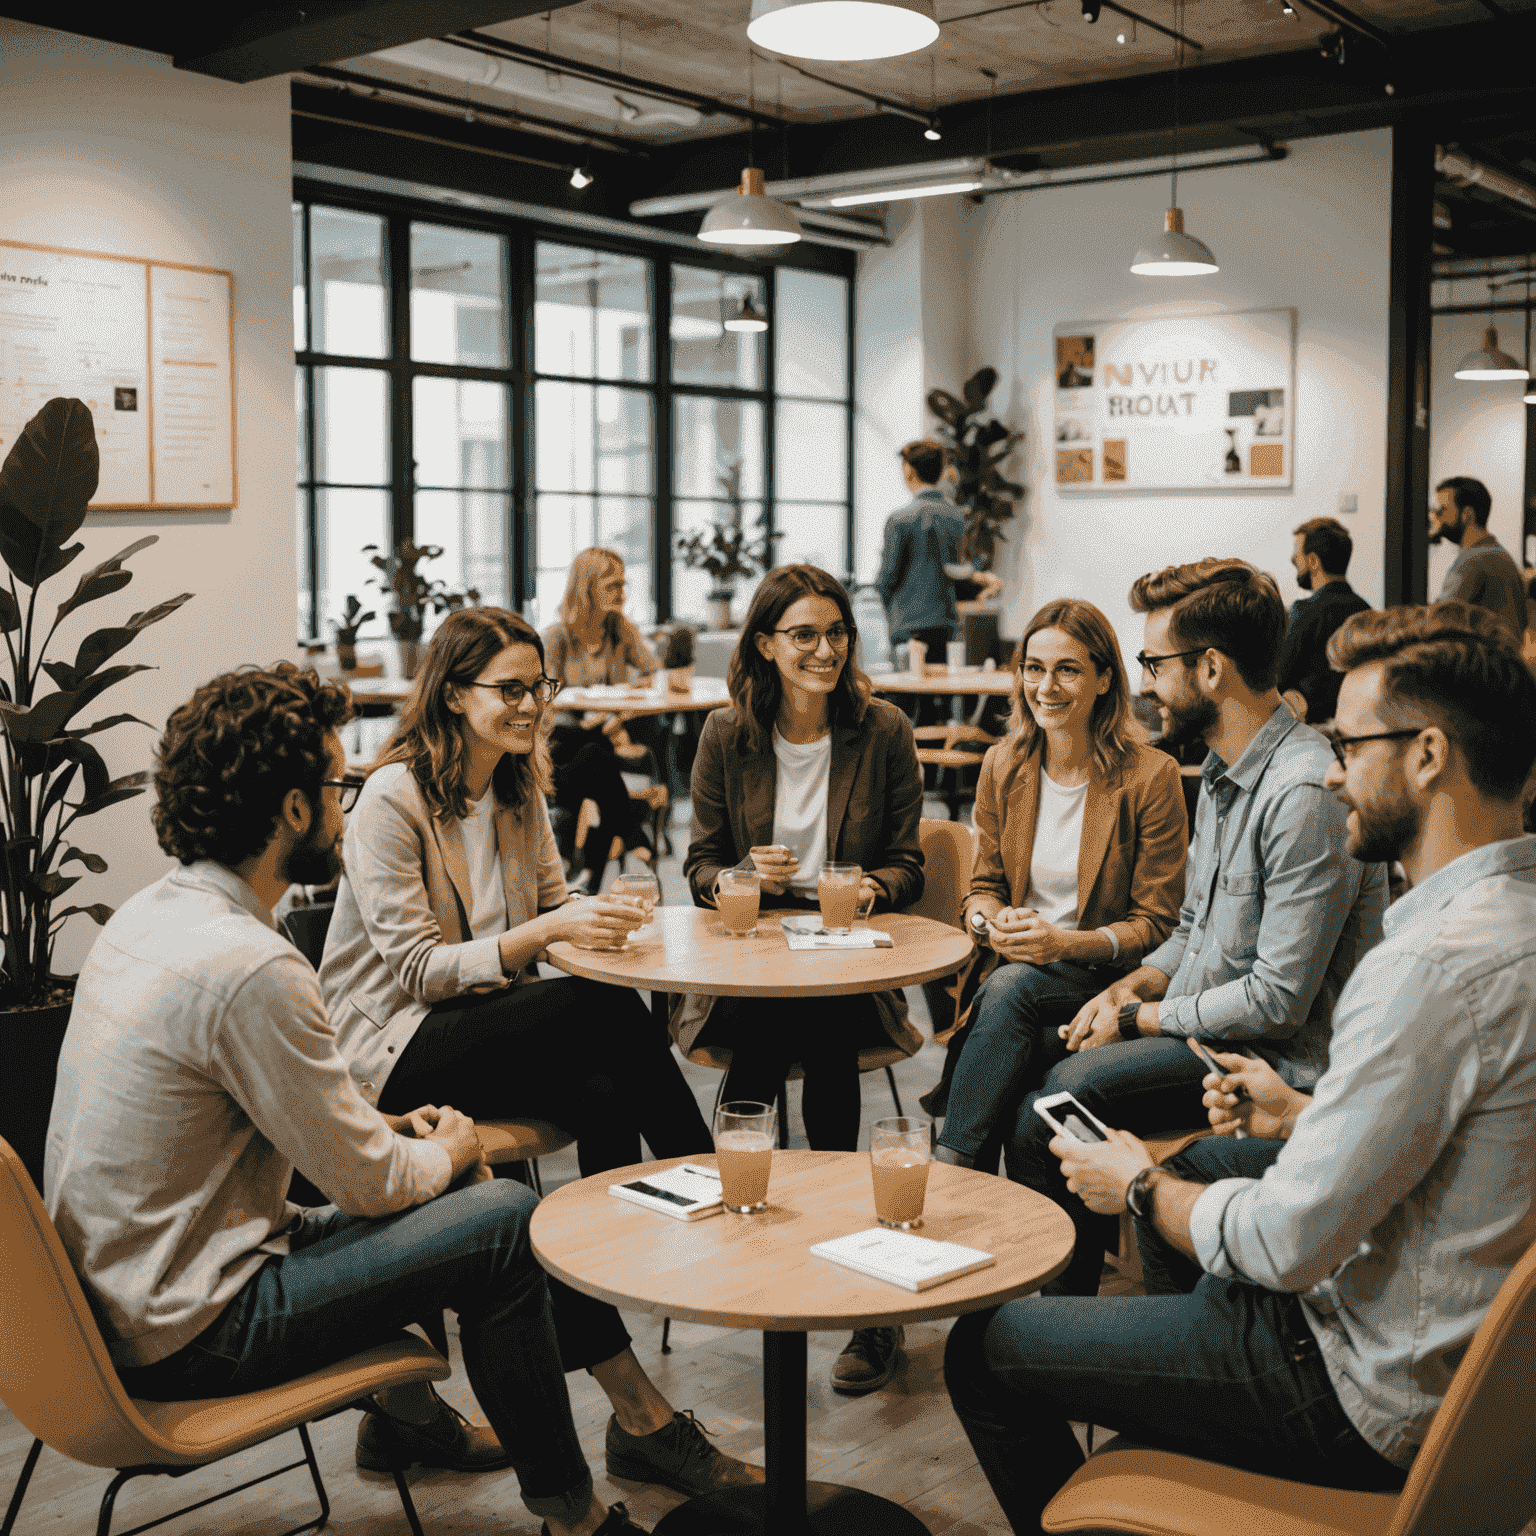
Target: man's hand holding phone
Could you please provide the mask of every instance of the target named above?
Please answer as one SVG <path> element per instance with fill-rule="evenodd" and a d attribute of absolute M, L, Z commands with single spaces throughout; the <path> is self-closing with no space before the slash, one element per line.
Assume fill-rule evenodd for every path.
<path fill-rule="evenodd" d="M 1096 1214 L 1115 1215 L 1126 1209 L 1125 1196 L 1130 1183 L 1140 1171 L 1154 1162 L 1142 1143 L 1131 1133 L 1106 1127 L 1068 1092 L 1036 1099 L 1035 1112 L 1057 1131 L 1048 1148 L 1060 1161 L 1069 1188 Z"/>
<path fill-rule="evenodd" d="M 1310 1097 L 1290 1087 L 1265 1059 L 1238 1054 L 1207 1051 L 1191 1038 L 1190 1046 L 1212 1069 L 1203 1080 L 1203 1103 L 1214 1131 L 1221 1135 L 1234 1135 L 1240 1132 L 1263 1139 L 1289 1139 L 1298 1113 L 1311 1102 Z"/>

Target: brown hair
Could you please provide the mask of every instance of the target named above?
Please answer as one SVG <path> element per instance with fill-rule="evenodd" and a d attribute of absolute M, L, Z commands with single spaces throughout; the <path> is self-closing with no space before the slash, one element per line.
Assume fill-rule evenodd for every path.
<path fill-rule="evenodd" d="M 265 670 L 247 667 L 212 678 L 171 714 L 156 753 L 152 821 L 161 849 L 185 865 L 205 858 L 232 866 L 263 852 L 272 840 L 283 800 L 295 787 L 317 806 L 328 766 L 326 737 L 351 717 L 352 701 L 344 684 L 320 681 L 315 671 L 284 660 Z"/>
<path fill-rule="evenodd" d="M 600 545 L 579 552 L 570 565 L 565 591 L 558 610 L 561 621 L 573 637 L 585 638 L 599 628 L 608 640 L 618 639 L 617 615 L 600 613 L 594 595 L 596 584 L 616 570 L 623 573 L 625 567 L 622 556 Z"/>
<path fill-rule="evenodd" d="M 1352 539 L 1345 527 L 1332 517 L 1317 517 L 1304 522 L 1293 530 L 1293 534 L 1301 536 L 1303 540 L 1301 551 L 1303 555 L 1316 554 L 1325 574 L 1332 576 L 1342 576 L 1346 574 L 1353 547 Z"/>
<path fill-rule="evenodd" d="M 1030 638 L 1047 629 L 1058 629 L 1084 646 L 1097 673 L 1110 675 L 1109 689 L 1095 700 L 1089 723 L 1093 760 L 1102 778 L 1120 769 L 1139 731 L 1131 719 L 1129 686 L 1117 638 L 1107 618 L 1096 606 L 1084 600 L 1065 598 L 1047 603 L 1030 621 L 1017 648 L 1010 723 L 1013 739 L 1021 756 L 1026 756 L 1040 748 L 1045 736 L 1023 699 L 1023 666 Z"/>
<path fill-rule="evenodd" d="M 936 484 L 942 476 L 945 465 L 945 449 L 939 442 L 930 439 L 911 442 L 899 450 L 898 457 L 911 469 L 918 479 L 929 485 Z"/>
<path fill-rule="evenodd" d="M 1247 688 L 1262 693 L 1275 686 L 1279 651 L 1286 632 L 1286 611 L 1274 578 L 1240 558 L 1210 558 L 1175 566 L 1137 578 L 1130 590 L 1130 606 L 1140 614 L 1171 609 L 1171 632 L 1180 648 L 1215 648 L 1231 659 Z"/>
<path fill-rule="evenodd" d="M 448 688 L 470 683 L 507 647 L 520 644 L 533 647 L 544 671 L 544 647 L 536 630 L 515 612 L 494 607 L 465 608 L 448 614 L 434 635 L 396 727 L 374 767 L 395 763 L 407 764 L 433 817 L 443 820 L 467 815 L 465 772 L 468 750 L 460 717 L 448 707 Z M 548 706 L 541 706 L 533 749 L 528 755 L 504 753 L 493 772 L 492 787 L 499 802 L 520 812 L 535 794 L 550 792 L 553 781 L 548 742 Z"/>
<path fill-rule="evenodd" d="M 1429 722 L 1439 726 L 1460 748 L 1469 781 L 1483 796 L 1504 802 L 1518 799 L 1536 761 L 1536 681 L 1505 629 L 1488 609 L 1458 601 L 1353 614 L 1330 638 L 1326 654 L 1333 669 L 1344 672 L 1375 662 L 1384 662 L 1378 716 L 1394 729 Z"/>
<path fill-rule="evenodd" d="M 828 704 L 833 723 L 859 723 L 863 718 L 873 689 L 856 664 L 856 629 L 847 592 L 835 576 L 808 564 L 779 566 L 765 575 L 754 596 L 728 669 L 728 687 L 739 722 L 746 730 L 751 749 L 764 754 L 772 749 L 772 734 L 782 696 L 782 684 L 777 665 L 759 651 L 755 636 L 772 634 L 786 610 L 802 597 L 825 597 L 836 604 L 851 636 L 846 660 Z"/>

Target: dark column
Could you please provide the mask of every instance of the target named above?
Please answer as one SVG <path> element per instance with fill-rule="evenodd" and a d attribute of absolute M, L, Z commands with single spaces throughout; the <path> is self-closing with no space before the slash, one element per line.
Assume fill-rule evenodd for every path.
<path fill-rule="evenodd" d="M 1429 485 L 1432 210 L 1434 183 L 1434 134 L 1400 125 L 1393 129 L 1390 261 L 1384 600 L 1386 605 L 1425 602 L 1427 581 L 1427 513 Z"/>

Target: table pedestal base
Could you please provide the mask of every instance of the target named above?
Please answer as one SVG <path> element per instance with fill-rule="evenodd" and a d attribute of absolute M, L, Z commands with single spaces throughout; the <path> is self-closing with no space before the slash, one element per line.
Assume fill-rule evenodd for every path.
<path fill-rule="evenodd" d="M 899 1505 L 868 1492 L 828 1483 L 806 1483 L 807 1522 L 797 1530 L 775 1526 L 771 1531 L 767 1519 L 767 1494 L 764 1488 L 737 1489 L 696 1498 L 672 1510 L 653 1528 L 656 1536 L 806 1536 L 927 1536 L 923 1523 Z"/>

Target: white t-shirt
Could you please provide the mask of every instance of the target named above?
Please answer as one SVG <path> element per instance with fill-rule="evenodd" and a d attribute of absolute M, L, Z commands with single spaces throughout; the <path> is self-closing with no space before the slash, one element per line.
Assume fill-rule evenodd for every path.
<path fill-rule="evenodd" d="M 827 836 L 827 806 L 832 740 L 830 731 L 813 743 L 803 746 L 787 742 L 774 730 L 773 745 L 777 766 L 773 830 L 773 843 L 789 847 L 800 863 L 791 888 L 802 894 L 815 895 L 819 870 L 826 858 Z"/>
<path fill-rule="evenodd" d="M 1034 909 L 1044 920 L 1064 929 L 1076 930 L 1079 925 L 1078 865 L 1087 782 L 1075 787 L 1062 787 L 1049 778 L 1042 767 L 1039 771 L 1039 808 L 1030 868 L 1030 879 L 1023 905 Z"/>
<path fill-rule="evenodd" d="M 472 907 L 469 914 L 471 937 L 477 939 L 495 937 L 507 931 L 509 925 L 494 817 L 495 801 L 493 792 L 489 789 L 480 801 L 466 799 L 466 814 L 461 823 L 472 893 Z"/>

